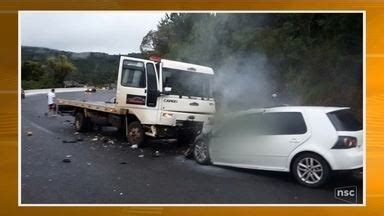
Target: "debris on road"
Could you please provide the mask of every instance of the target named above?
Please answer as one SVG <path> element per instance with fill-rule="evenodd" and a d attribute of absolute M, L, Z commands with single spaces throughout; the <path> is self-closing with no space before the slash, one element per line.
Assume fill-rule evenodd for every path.
<path fill-rule="evenodd" d="M 139 147 L 137 146 L 139 145 L 135 144 L 130 146 L 132 147 L 130 148 L 135 149 Z"/>
<path fill-rule="evenodd" d="M 73 156 L 71 155 L 66 155 L 66 158 L 71 158 Z"/>
<path fill-rule="evenodd" d="M 61 142 L 66 143 L 75 143 L 78 141 L 74 140 L 64 140 Z"/>
<path fill-rule="evenodd" d="M 27 131 L 27 136 L 32 136 L 33 135 L 32 131 Z"/>
<path fill-rule="evenodd" d="M 120 164 L 128 164 L 125 162 L 120 162 Z"/>
<path fill-rule="evenodd" d="M 153 157 L 159 157 L 160 156 L 160 152 L 159 151 L 155 151 L 154 153 L 153 151 Z"/>
<path fill-rule="evenodd" d="M 62 162 L 66 163 L 70 163 L 72 161 L 70 159 L 66 158 L 67 159 L 63 159 Z"/>

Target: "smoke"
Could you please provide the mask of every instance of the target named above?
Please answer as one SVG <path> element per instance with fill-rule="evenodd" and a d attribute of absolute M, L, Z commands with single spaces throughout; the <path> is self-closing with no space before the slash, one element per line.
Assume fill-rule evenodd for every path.
<path fill-rule="evenodd" d="M 216 74 L 213 85 L 215 98 L 217 99 L 217 106 L 220 111 L 232 111 L 266 106 L 270 106 L 273 102 L 271 96 L 273 92 L 273 85 L 268 78 L 268 67 L 266 58 L 261 54 L 256 53 L 246 57 L 242 56 L 232 56 L 226 59 L 221 66 L 216 69 Z"/>
<path fill-rule="evenodd" d="M 244 56 L 232 56 L 224 60 L 222 65 L 216 69 L 216 76 L 214 82 L 214 93 L 220 111 L 232 111 L 260 107 L 271 106 L 277 103 L 271 95 L 275 93 L 274 84 L 268 77 L 269 73 L 272 69 L 268 67 L 267 60 L 264 54 L 254 53 L 246 57 Z"/>
<path fill-rule="evenodd" d="M 170 56 L 179 60 L 213 67 L 215 71 L 215 75 L 213 87 L 218 112 L 235 111 L 259 107 L 263 107 L 276 105 L 277 98 L 273 98 L 272 94 L 276 93 L 275 83 L 270 79 L 274 68 L 269 65 L 265 54 L 255 47 L 234 51 L 233 47 L 238 46 L 234 43 L 243 43 L 243 40 L 254 36 L 263 25 L 266 20 L 266 15 L 262 14 L 195 14 L 193 19 L 200 19 L 200 21 L 194 22 L 193 29 L 194 35 L 190 36 L 191 40 L 189 40 L 184 44 L 181 50 L 179 46 Z M 239 32 L 238 20 L 242 17 L 247 16 L 254 29 L 252 32 Z M 209 15 L 209 22 L 205 18 Z"/>
<path fill-rule="evenodd" d="M 257 108 L 293 105 L 302 105 L 302 99 L 300 95 L 287 91 L 287 86 L 286 82 L 279 80 L 277 77 L 276 69 L 274 65 L 270 63 L 264 53 L 256 51 L 252 52 L 244 53 L 237 55 L 233 55 L 223 59 L 222 64 L 215 68 L 215 76 L 213 88 L 218 111 L 221 112 L 236 111 Z"/>

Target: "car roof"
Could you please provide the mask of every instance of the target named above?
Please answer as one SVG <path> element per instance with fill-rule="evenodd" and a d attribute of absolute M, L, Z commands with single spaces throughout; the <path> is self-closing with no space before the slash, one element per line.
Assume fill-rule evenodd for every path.
<path fill-rule="evenodd" d="M 351 109 L 348 107 L 335 107 L 317 106 L 282 106 L 278 107 L 274 107 L 260 108 L 255 108 L 247 110 L 239 111 L 232 114 L 234 115 L 238 115 L 254 113 L 265 112 L 271 111 L 276 112 L 290 112 L 309 111 L 322 111 L 326 113 L 332 112 L 334 111 L 346 109 Z"/>

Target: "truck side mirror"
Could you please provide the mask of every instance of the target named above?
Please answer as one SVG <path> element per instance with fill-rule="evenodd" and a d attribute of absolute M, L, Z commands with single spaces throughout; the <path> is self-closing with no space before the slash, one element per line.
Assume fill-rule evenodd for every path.
<path fill-rule="evenodd" d="M 164 87 L 164 92 L 168 93 L 172 91 L 172 88 L 170 87 Z"/>

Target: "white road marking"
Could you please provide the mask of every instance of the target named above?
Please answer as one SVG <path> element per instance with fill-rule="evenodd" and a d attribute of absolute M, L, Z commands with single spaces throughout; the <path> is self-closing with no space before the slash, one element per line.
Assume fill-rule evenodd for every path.
<path fill-rule="evenodd" d="M 30 122 L 31 126 L 32 126 L 40 130 L 49 134 L 54 135 L 55 133 L 37 124 L 33 122 Z"/>

